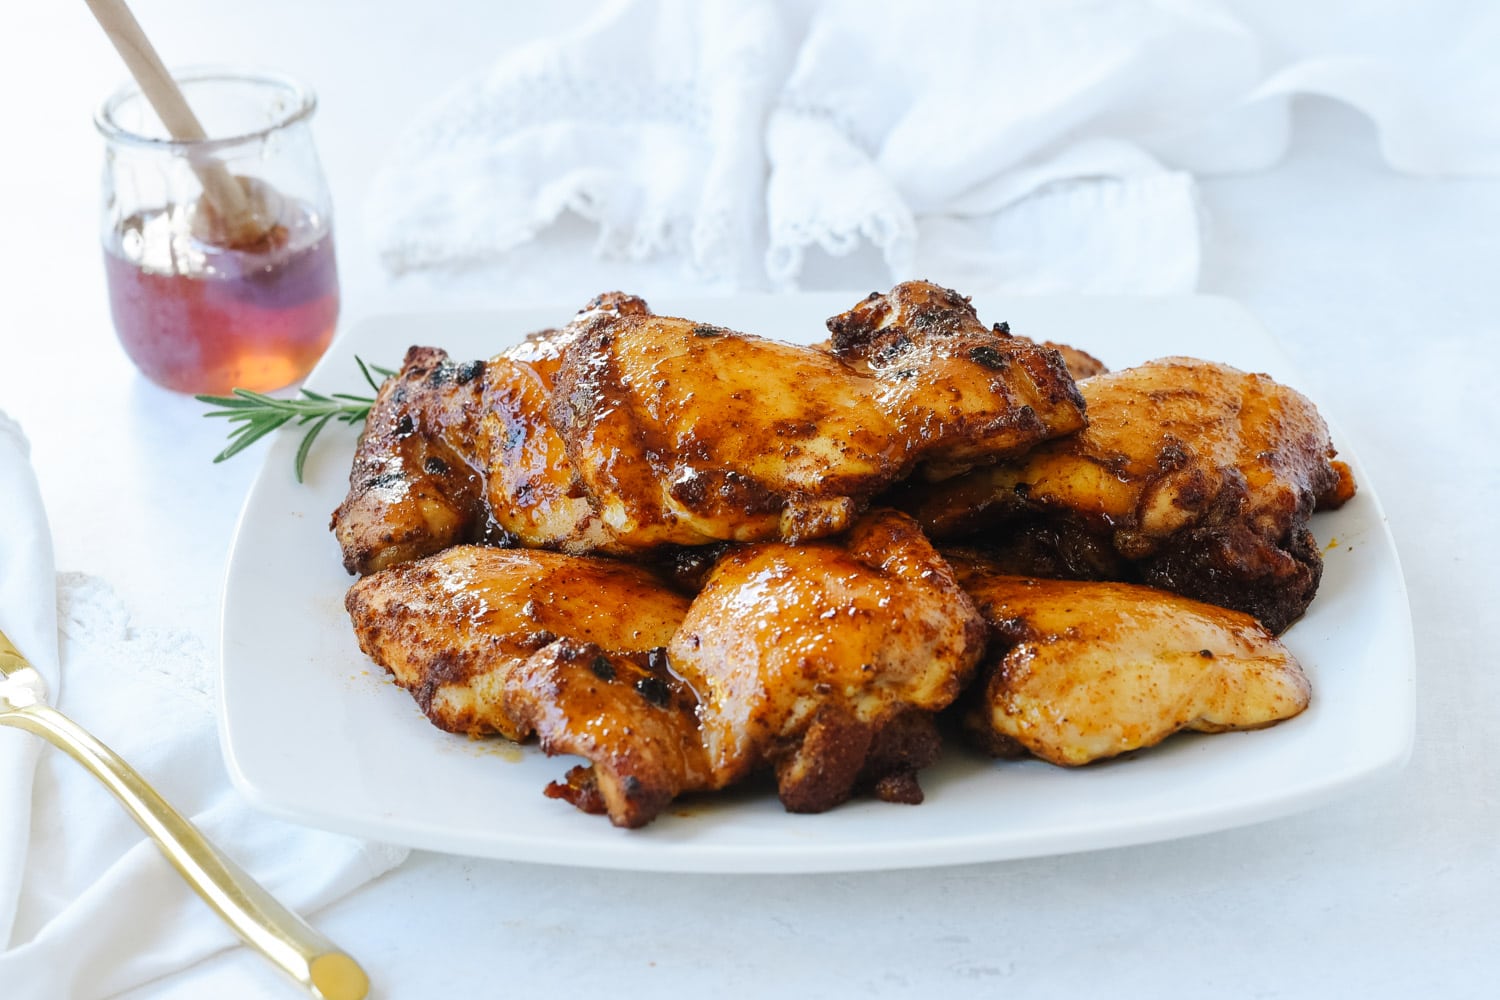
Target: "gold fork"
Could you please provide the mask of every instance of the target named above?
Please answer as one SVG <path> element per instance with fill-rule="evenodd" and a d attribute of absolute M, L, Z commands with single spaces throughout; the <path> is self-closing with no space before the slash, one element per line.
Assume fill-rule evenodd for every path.
<path fill-rule="evenodd" d="M 0 630 L 0 723 L 35 733 L 71 755 L 110 790 L 195 891 L 250 945 L 317 997 L 327 1000 L 360 1000 L 368 994 L 368 977 L 356 962 L 279 902 L 222 853 L 188 820 L 163 799 L 129 764 L 75 723 L 46 704 L 46 682 Z"/>

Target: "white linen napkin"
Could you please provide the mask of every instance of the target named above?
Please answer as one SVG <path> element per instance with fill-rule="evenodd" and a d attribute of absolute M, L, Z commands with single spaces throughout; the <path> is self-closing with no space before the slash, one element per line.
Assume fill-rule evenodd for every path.
<path fill-rule="evenodd" d="M 685 275 L 708 282 L 754 280 L 755 263 L 745 251 L 762 227 L 764 170 L 760 135 L 766 110 L 784 76 L 788 48 L 778 9 L 763 2 L 698 4 L 692 0 L 668 0 L 646 5 L 612 3 L 582 28 L 557 40 L 521 47 L 482 79 L 459 85 L 403 137 L 391 163 L 373 179 L 366 217 L 386 267 L 397 273 L 423 269 L 525 263 L 512 252 L 570 213 L 597 226 L 596 253 L 615 260 L 638 261 L 669 253 L 682 261 Z M 550 263 L 533 267 L 567 281 Z"/>
<path fill-rule="evenodd" d="M 128 610 L 105 582 L 76 573 L 54 576 L 49 531 L 20 430 L 0 412 L 0 626 L 48 680 L 52 702 L 118 752 L 223 850 L 287 905 L 307 916 L 399 863 L 406 851 L 279 822 L 254 812 L 231 787 L 217 746 L 210 658 L 197 638 L 179 631 L 135 626 Z M 70 759 L 30 734 L 0 728 L 0 947 L 0 992 L 9 1000 L 106 997 L 186 967 L 238 942 L 232 932 L 199 900 L 101 785 Z"/>
<path fill-rule="evenodd" d="M 582 295 L 635 282 L 649 259 L 675 266 L 675 278 L 713 290 L 797 287 L 818 271 L 817 258 L 860 253 L 878 263 L 870 282 L 925 276 L 957 286 L 1012 291 L 1183 292 L 1197 284 L 1200 216 L 1194 174 L 1267 167 L 1287 148 L 1290 98 L 1313 93 L 1344 101 L 1371 117 L 1391 166 L 1427 174 L 1500 171 L 1500 117 L 1489 113 L 1500 95 L 1500 7 L 1471 0 L 1371 5 L 1360 0 L 1075 0 L 1051 3 L 933 0 L 923 3 L 619 0 L 574 32 L 517 50 L 480 79 L 462 82 L 421 117 L 374 179 L 365 212 L 367 230 L 392 274 L 443 274 L 447 288 Z M 593 254 L 614 268 L 580 263 L 569 216 L 594 226 Z"/>
<path fill-rule="evenodd" d="M 43 675 L 55 698 L 57 686 L 57 641 L 51 539 L 34 478 L 30 471 L 28 444 L 19 427 L 0 410 L 0 629 Z M 29 804 L 40 745 L 38 738 L 9 728 L 0 728 L 0 948 L 10 939 L 26 866 L 30 828 Z"/>

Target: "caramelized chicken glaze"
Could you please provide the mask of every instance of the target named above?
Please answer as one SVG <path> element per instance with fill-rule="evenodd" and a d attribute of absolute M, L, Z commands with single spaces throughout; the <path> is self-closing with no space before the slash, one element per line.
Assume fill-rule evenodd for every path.
<path fill-rule="evenodd" d="M 984 624 L 944 563 L 908 517 L 879 510 L 861 519 L 843 539 L 804 544 L 764 543 L 736 548 L 719 561 L 702 593 L 691 602 L 648 571 L 619 561 L 531 550 L 461 546 L 377 572 L 354 584 L 345 600 L 362 649 L 409 691 L 432 722 L 448 731 L 523 740 L 535 733 L 548 754 L 574 754 L 589 761 L 547 791 L 587 811 L 606 812 L 616 825 L 641 826 L 681 793 L 724 788 L 763 768 L 775 769 L 783 803 L 792 811 L 822 812 L 865 790 L 889 801 L 920 802 L 916 772 L 936 759 L 940 745 L 932 716 L 954 700 L 983 653 Z"/>
<path fill-rule="evenodd" d="M 1263 375 L 1246 374 L 1228 366 L 1186 358 L 1169 358 L 1081 381 L 1090 426 L 1075 435 L 1040 445 L 1022 458 L 943 483 L 913 486 L 899 493 L 898 505 L 911 511 L 935 539 L 969 538 L 1002 552 L 1011 571 L 1034 575 L 1141 582 L 1253 615 L 1278 633 L 1302 615 L 1317 589 L 1323 561 L 1308 525 L 1313 511 L 1340 507 L 1354 492 L 1353 476 L 1335 456 L 1326 426 L 1308 399 Z"/>
<path fill-rule="evenodd" d="M 331 526 L 342 550 L 345 570 L 361 575 L 438 551 L 456 543 L 481 540 L 485 533 L 482 475 L 470 463 L 484 408 L 484 364 L 454 365 L 440 349 L 415 347 L 409 349 L 400 372 L 383 383 L 367 416 L 350 473 L 350 492 L 333 514 Z"/>
<path fill-rule="evenodd" d="M 1179 731 L 1217 732 L 1265 727 L 1301 713 L 1310 701 L 1310 685 L 1295 657 L 1263 626 L 1248 615 L 1138 585 L 1037 579 L 996 574 L 982 561 L 953 556 L 959 579 L 993 629 L 982 673 L 966 702 L 964 728 L 981 747 L 998 756 L 1034 755 L 1055 764 L 1073 766 L 1153 745 Z"/>
<path fill-rule="evenodd" d="M 615 561 L 573 557 L 557 553 L 459 545 L 422 560 L 397 565 L 354 583 L 344 601 L 363 652 L 390 671 L 398 684 L 410 692 L 433 723 L 448 731 L 476 736 L 497 733 L 520 740 L 534 728 L 535 721 L 517 719 L 506 706 L 504 692 L 512 674 L 536 652 L 562 640 L 612 653 L 645 655 L 668 644 L 687 611 L 690 602 L 645 568 Z"/>
<path fill-rule="evenodd" d="M 602 528 L 591 500 L 580 489 L 559 436 L 544 418 L 564 343 L 577 333 L 573 326 L 540 332 L 488 361 L 456 364 L 438 348 L 411 347 L 398 374 L 383 384 L 368 415 L 351 470 L 349 494 L 333 515 L 332 524 L 349 572 L 362 575 L 463 542 L 511 544 L 524 540 L 535 547 L 611 551 L 612 536 Z"/>
<path fill-rule="evenodd" d="M 550 783 L 544 791 L 550 797 L 564 799 L 585 812 L 607 814 L 614 825 L 632 828 L 651 822 L 678 794 L 720 788 L 726 783 L 713 772 L 704 751 L 693 692 L 668 670 L 662 649 L 646 654 L 611 653 L 598 646 L 563 639 L 540 650 L 511 674 L 503 694 L 506 712 L 538 735 L 542 749 L 549 755 L 571 754 L 589 761 L 570 770 L 561 782 Z"/>
<path fill-rule="evenodd" d="M 1307 523 L 1312 511 L 1342 505 L 1355 489 L 1311 403 L 1265 377 L 1180 357 L 1110 374 L 1088 353 L 983 327 L 966 297 L 927 282 L 906 282 L 829 320 L 830 341 L 807 349 L 684 319 L 656 316 L 634 295 L 601 295 L 564 327 L 539 333 L 488 361 L 456 364 L 437 348 L 414 348 L 374 401 L 333 527 L 355 583 L 345 600 L 362 650 L 390 672 L 436 726 L 460 734 L 538 740 L 545 751 L 584 759 L 544 792 L 628 828 L 651 822 L 676 796 L 725 788 L 768 770 L 788 811 L 819 812 L 865 792 L 892 802 L 921 802 L 917 773 L 942 751 L 936 716 L 952 706 L 982 749 L 1075 765 L 1151 745 L 1184 728 L 1208 732 L 1268 725 L 1302 711 L 1310 693 L 1299 665 L 1252 613 L 1279 632 L 1304 611 L 1322 566 Z M 923 532 L 983 546 L 940 555 Z M 1078 580 L 1143 580 L 1190 597 L 1130 584 Z"/>
<path fill-rule="evenodd" d="M 352 586 L 345 601 L 362 649 L 394 677 L 438 728 L 474 736 L 497 734 L 519 742 L 535 734 L 548 754 L 577 754 L 591 763 L 547 791 L 592 812 L 606 812 L 617 826 L 638 826 L 650 821 L 668 801 L 685 790 L 713 787 L 700 742 L 694 695 L 667 669 L 665 648 L 687 612 L 689 601 L 646 569 L 616 561 L 538 551 L 461 545 L 371 574 Z"/>
<path fill-rule="evenodd" d="M 668 648 L 671 667 L 698 693 L 704 738 L 711 766 L 729 782 L 765 764 L 775 768 L 782 802 L 792 811 L 823 811 L 868 786 L 885 798 L 920 801 L 914 773 L 935 758 L 938 745 L 931 717 L 955 699 L 984 651 L 984 623 L 946 565 L 910 518 L 888 510 L 866 514 L 843 539 L 803 544 L 765 543 L 733 549 L 719 561 Z"/>
<path fill-rule="evenodd" d="M 922 281 L 873 297 L 828 322 L 834 334 L 831 351 L 791 345 L 693 321 L 653 315 L 641 299 L 617 293 L 599 297 L 569 324 L 489 361 L 455 365 L 439 350 L 414 347 L 399 375 L 381 388 L 358 448 L 348 496 L 332 517 L 350 572 L 365 573 L 463 541 L 498 540 L 577 553 L 643 555 L 724 541 L 807 540 L 845 531 L 874 495 L 922 466 L 950 472 L 1020 454 L 1035 443 L 1082 427 L 1082 402 L 1057 352 L 982 326 L 965 298 Z"/>

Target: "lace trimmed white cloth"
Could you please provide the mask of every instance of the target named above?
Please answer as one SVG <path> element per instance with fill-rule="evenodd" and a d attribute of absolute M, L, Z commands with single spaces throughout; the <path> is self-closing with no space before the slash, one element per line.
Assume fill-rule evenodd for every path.
<path fill-rule="evenodd" d="M 307 916 L 399 863 L 407 851 L 274 821 L 252 810 L 231 786 L 217 743 L 211 658 L 198 639 L 179 630 L 136 626 L 125 604 L 103 580 L 75 573 L 54 574 L 47 524 L 20 430 L 0 412 L 0 627 L 46 678 L 53 703 L 124 757 L 176 807 L 281 901 Z M 113 995 L 179 970 L 237 943 L 237 938 L 190 889 L 101 784 L 70 758 L 28 733 L 0 727 L 0 950 L 0 994 L 8 1000 L 83 999 Z"/>
<path fill-rule="evenodd" d="M 737 277 L 747 263 L 742 250 L 761 226 L 764 178 L 761 132 L 765 111 L 784 73 L 786 42 L 775 6 L 761 3 L 710 5 L 679 1 L 640 6 L 615 4 L 571 36 L 521 49 L 480 80 L 458 86 L 408 132 L 395 157 L 374 179 L 367 215 L 385 264 L 394 272 L 512 262 L 507 253 L 535 238 L 565 213 L 573 213 L 597 226 L 596 253 L 630 261 L 675 255 L 704 281 Z"/>
<path fill-rule="evenodd" d="M 870 255 L 872 283 L 924 276 L 958 286 L 1018 291 L 1181 292 L 1197 281 L 1200 214 L 1193 174 L 1263 168 L 1280 158 L 1288 141 L 1289 99 L 1304 92 L 1343 100 L 1371 117 L 1392 167 L 1425 174 L 1500 171 L 1500 118 L 1490 113 L 1500 96 L 1500 7 L 1477 0 L 1437 0 L 1423 4 L 1266 0 L 1065 0 L 1049 3 L 938 0 L 922 3 L 641 0 L 611 3 L 572 34 L 536 43 L 507 57 L 482 78 L 461 83 L 421 117 L 374 180 L 365 216 L 382 260 L 393 274 L 423 273 L 504 293 L 520 287 L 583 295 L 635 281 L 644 261 L 669 269 L 675 282 L 716 290 L 798 287 L 820 256 Z M 592 262 L 578 251 L 579 220 L 591 236 Z"/>

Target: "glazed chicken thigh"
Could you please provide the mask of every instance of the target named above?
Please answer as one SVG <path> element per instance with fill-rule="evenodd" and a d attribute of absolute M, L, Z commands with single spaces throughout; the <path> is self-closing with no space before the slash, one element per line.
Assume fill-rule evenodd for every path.
<path fill-rule="evenodd" d="M 400 371 L 382 386 L 367 417 L 351 472 L 349 494 L 333 515 L 332 524 L 349 572 L 362 575 L 466 541 L 510 545 L 522 540 L 531 546 L 582 551 L 611 551 L 613 536 L 604 530 L 588 497 L 580 491 L 560 438 L 545 418 L 564 344 L 577 334 L 576 324 L 540 332 L 486 362 L 456 364 L 437 348 L 412 347 Z M 608 309 L 614 298 L 604 295 L 593 305 Z"/>
<path fill-rule="evenodd" d="M 547 791 L 592 812 L 606 812 L 617 826 L 638 826 L 652 819 L 672 798 L 686 790 L 714 787 L 702 748 L 693 693 L 666 669 L 665 648 L 686 614 L 690 601 L 645 569 L 620 562 L 541 551 L 458 545 L 435 555 L 373 573 L 354 584 L 345 601 L 362 650 L 388 670 L 438 728 L 473 736 L 500 735 L 519 742 L 535 734 L 548 754 L 577 754 L 590 762 Z"/>
<path fill-rule="evenodd" d="M 908 517 L 887 510 L 865 515 L 844 538 L 800 545 L 764 543 L 736 548 L 718 562 L 703 592 L 690 603 L 649 571 L 614 560 L 531 550 L 462 546 L 374 573 L 354 584 L 345 600 L 362 649 L 409 691 L 434 724 L 449 731 L 524 740 L 535 733 L 546 753 L 578 755 L 588 761 L 547 792 L 626 827 L 647 823 L 680 793 L 721 788 L 772 767 L 788 810 L 823 811 L 866 789 L 887 801 L 921 801 L 915 774 L 939 755 L 933 716 L 955 699 L 983 653 L 984 624 L 944 563 Z"/>
<path fill-rule="evenodd" d="M 670 665 L 698 694 L 704 741 L 712 767 L 726 783 L 767 764 L 775 769 L 781 798 L 788 809 L 801 812 L 825 811 L 864 787 L 891 801 L 921 801 L 914 773 L 934 760 L 940 748 L 932 717 L 956 698 L 984 651 L 984 624 L 948 567 L 908 516 L 879 509 L 865 516 L 843 538 L 800 545 L 765 543 L 736 548 L 719 561 L 668 648 Z"/>
<path fill-rule="evenodd" d="M 1342 506 L 1355 492 L 1351 472 L 1335 456 L 1326 425 L 1307 398 L 1263 375 L 1246 374 L 1228 366 L 1186 358 L 1167 358 L 1079 382 L 1087 404 L 1089 426 L 1078 434 L 1042 444 L 1022 458 L 937 484 L 913 484 L 898 493 L 897 505 L 912 512 L 934 539 L 964 538 L 994 548 L 1012 572 L 1048 577 L 1136 581 L 1253 615 L 1277 633 L 1301 616 L 1316 592 L 1323 566 L 1309 523 L 1312 512 Z"/>
<path fill-rule="evenodd" d="M 863 793 L 891 802 L 921 802 L 917 773 L 940 755 L 939 714 L 948 711 L 984 751 L 1074 766 L 1152 745 L 1177 732 L 1259 728 L 1296 715 L 1310 703 L 1307 677 L 1276 636 L 1306 610 L 1323 567 L 1309 517 L 1347 502 L 1355 487 L 1312 403 L 1269 378 L 1190 358 L 1168 358 L 1111 374 L 1088 353 L 983 327 L 967 298 L 928 282 L 905 282 L 828 320 L 829 341 L 807 348 L 652 312 L 639 297 L 603 294 L 562 327 L 537 333 L 489 360 L 458 364 L 437 348 L 414 347 L 374 400 L 333 528 L 354 583 L 345 600 L 361 649 L 390 673 L 438 728 L 472 737 L 536 738 L 545 752 L 582 758 L 544 793 L 628 828 L 652 822 L 674 799 L 771 774 L 787 811 L 821 812 Z M 938 551 L 928 536 L 967 546 Z"/>
<path fill-rule="evenodd" d="M 1217 732 L 1265 727 L 1299 714 L 1309 703 L 1310 686 L 1294 656 L 1263 626 L 1248 615 L 1138 585 L 1037 579 L 996 574 L 985 563 L 952 556 L 959 579 L 993 628 L 981 677 L 966 699 L 965 729 L 981 747 L 998 756 L 1034 755 L 1057 765 L 1078 765 L 1156 744 L 1178 731 Z"/>
<path fill-rule="evenodd" d="M 438 728 L 474 737 L 498 733 L 517 741 L 531 732 L 532 724 L 512 716 L 503 695 L 513 673 L 537 651 L 560 641 L 617 654 L 646 656 L 665 647 L 687 613 L 689 599 L 671 589 L 647 569 L 615 561 L 574 557 L 558 553 L 461 545 L 424 559 L 401 564 L 355 582 L 344 600 L 362 650 L 390 672 Z"/>
<path fill-rule="evenodd" d="M 939 476 L 1022 453 L 1033 444 L 1083 427 L 1082 401 L 1057 352 L 982 326 L 965 298 L 922 281 L 871 298 L 831 321 L 832 350 L 800 347 L 687 320 L 653 315 L 639 298 L 616 293 L 600 297 L 563 329 L 547 333 L 488 362 L 455 365 L 440 351 L 417 347 L 376 398 L 357 452 L 347 497 L 332 520 L 350 572 L 364 573 L 465 541 L 501 541 L 578 553 L 648 555 L 676 547 L 731 541 L 806 540 L 843 532 L 878 493 L 921 467 Z"/>
<path fill-rule="evenodd" d="M 483 540 L 483 481 L 470 465 L 484 410 L 483 363 L 455 366 L 440 349 L 413 347 L 407 352 L 401 371 L 384 382 L 369 412 L 351 468 L 349 493 L 333 514 L 331 525 L 342 551 L 346 571 L 362 575 L 427 555 L 459 542 Z"/>

